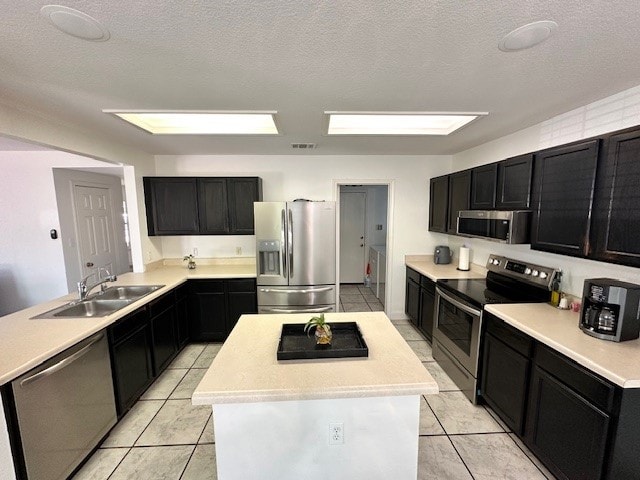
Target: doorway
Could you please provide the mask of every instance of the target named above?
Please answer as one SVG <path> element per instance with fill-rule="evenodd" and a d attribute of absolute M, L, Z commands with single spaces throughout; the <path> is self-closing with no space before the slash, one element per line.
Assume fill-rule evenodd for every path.
<path fill-rule="evenodd" d="M 337 183 L 336 192 L 339 208 L 338 260 L 340 311 L 384 311 L 390 287 L 386 273 L 387 269 L 387 239 L 389 231 L 389 189 L 391 183 L 376 182 Z"/>

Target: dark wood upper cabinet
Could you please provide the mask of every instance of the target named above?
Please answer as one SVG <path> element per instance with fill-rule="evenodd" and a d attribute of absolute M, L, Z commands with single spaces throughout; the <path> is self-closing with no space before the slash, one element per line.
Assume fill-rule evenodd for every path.
<path fill-rule="evenodd" d="M 471 171 L 472 170 L 466 170 L 449 175 L 448 210 L 448 226 L 447 233 L 453 234 L 457 234 L 457 220 L 458 212 L 462 210 L 469 210 L 470 206 Z"/>
<path fill-rule="evenodd" d="M 257 177 L 144 177 L 144 186 L 148 229 L 149 235 L 216 235 L 225 234 L 242 235 L 254 233 L 253 202 L 262 200 L 262 186 L 261 179 Z"/>
<path fill-rule="evenodd" d="M 533 167 L 533 154 L 526 154 L 500 161 L 498 165 L 496 196 L 496 208 L 509 210 L 524 209 L 530 209 L 531 188 Z"/>
<path fill-rule="evenodd" d="M 488 210 L 495 208 L 496 198 L 496 187 L 498 164 L 494 163 L 474 168 L 471 172 L 471 198 L 470 205 L 471 209 Z"/>
<path fill-rule="evenodd" d="M 262 200 L 262 183 L 260 178 L 253 177 L 247 178 L 228 178 L 227 184 L 228 194 L 229 216 L 229 234 L 235 234 L 237 235 L 244 234 L 254 235 L 254 209 L 253 202 Z"/>
<path fill-rule="evenodd" d="M 598 260 L 640 267 L 640 128 L 611 136 L 605 142 L 602 156 L 598 169 L 598 175 L 594 208 L 594 221 L 592 231 L 593 248 L 591 257 Z"/>
<path fill-rule="evenodd" d="M 227 197 L 227 180 L 224 178 L 215 178 L 198 178 L 198 188 L 199 200 L 198 207 L 200 222 L 200 234 L 227 234 L 229 231 L 229 221 Z"/>
<path fill-rule="evenodd" d="M 198 202 L 198 192 L 196 178 L 188 177 L 143 177 L 147 217 L 148 235 L 193 235 L 199 233 Z"/>
<path fill-rule="evenodd" d="M 586 258 L 589 252 L 589 237 L 599 146 L 599 139 L 585 142 L 548 149 L 535 154 L 534 173 L 534 194 L 531 243 L 532 249 Z"/>
<path fill-rule="evenodd" d="M 448 232 L 447 231 L 448 201 L 449 185 L 449 175 L 442 176 L 430 179 L 430 192 L 429 215 L 429 231 L 444 233 Z"/>

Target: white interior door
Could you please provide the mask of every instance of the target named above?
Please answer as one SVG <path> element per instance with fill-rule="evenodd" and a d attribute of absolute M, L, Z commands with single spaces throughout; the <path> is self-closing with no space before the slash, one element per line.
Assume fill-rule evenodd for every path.
<path fill-rule="evenodd" d="M 74 197 L 78 235 L 78 244 L 80 255 L 82 276 L 96 274 L 90 281 L 90 283 L 97 281 L 97 274 L 99 267 L 107 268 L 112 273 L 116 273 L 117 257 L 112 220 L 110 193 L 108 188 L 74 185 Z"/>
<path fill-rule="evenodd" d="M 365 272 L 365 243 L 366 192 L 340 192 L 340 283 L 362 283 Z"/>

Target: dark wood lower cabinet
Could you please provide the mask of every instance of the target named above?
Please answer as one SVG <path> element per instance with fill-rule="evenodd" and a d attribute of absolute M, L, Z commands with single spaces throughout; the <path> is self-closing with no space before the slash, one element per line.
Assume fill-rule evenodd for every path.
<path fill-rule="evenodd" d="M 413 324 L 417 327 L 419 326 L 420 316 L 420 288 L 419 283 L 407 278 L 405 304 L 405 312 Z"/>
<path fill-rule="evenodd" d="M 432 341 L 435 312 L 435 282 L 432 281 L 425 277 L 422 277 L 420 284 L 420 320 L 418 326 L 419 330 L 424 334 L 428 341 Z"/>
<path fill-rule="evenodd" d="M 602 476 L 610 421 L 609 415 L 598 408 L 541 368 L 537 367 L 533 371 L 525 440 L 528 446 L 559 479 L 599 480 Z"/>
<path fill-rule="evenodd" d="M 178 349 L 180 349 L 188 343 L 189 339 L 189 314 L 188 299 L 187 292 L 181 295 L 178 291 L 175 310 L 176 314 L 176 330 Z"/>
<path fill-rule="evenodd" d="M 249 313 L 257 313 L 257 295 L 255 279 L 229 279 L 227 280 L 193 280 L 189 282 L 190 287 L 189 306 L 189 318 L 190 340 L 195 341 L 224 341 L 231 331 L 242 314 Z"/>
<path fill-rule="evenodd" d="M 151 330 L 153 346 L 154 372 L 157 377 L 168 365 L 175 356 L 178 350 L 175 320 L 175 305 L 172 306 L 154 317 L 150 319 Z"/>
<path fill-rule="evenodd" d="M 123 416 L 131 407 L 140 396 L 154 380 L 151 339 L 148 320 L 148 314 L 145 307 L 124 317 L 108 328 L 109 343 L 117 411 L 119 417 Z"/>
<path fill-rule="evenodd" d="M 531 361 L 508 346 L 496 337 L 487 333 L 484 340 L 483 372 L 481 386 L 483 398 L 513 431 L 519 435 L 523 435 L 526 404 Z"/>

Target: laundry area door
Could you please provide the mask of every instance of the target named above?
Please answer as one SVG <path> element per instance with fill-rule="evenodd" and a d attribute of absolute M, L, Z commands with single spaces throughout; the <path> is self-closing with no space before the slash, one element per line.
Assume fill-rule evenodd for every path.
<path fill-rule="evenodd" d="M 366 201 L 366 194 L 364 191 L 360 192 L 348 192 L 342 191 L 340 194 L 340 283 L 362 283 L 365 275 L 365 249 L 366 241 L 365 237 Z"/>
<path fill-rule="evenodd" d="M 116 273 L 117 257 L 112 219 L 110 192 L 108 188 L 74 185 L 74 199 L 76 210 L 76 218 L 82 277 L 92 274 L 96 274 L 89 283 L 97 282 L 98 269 L 104 267 L 112 273 Z"/>

